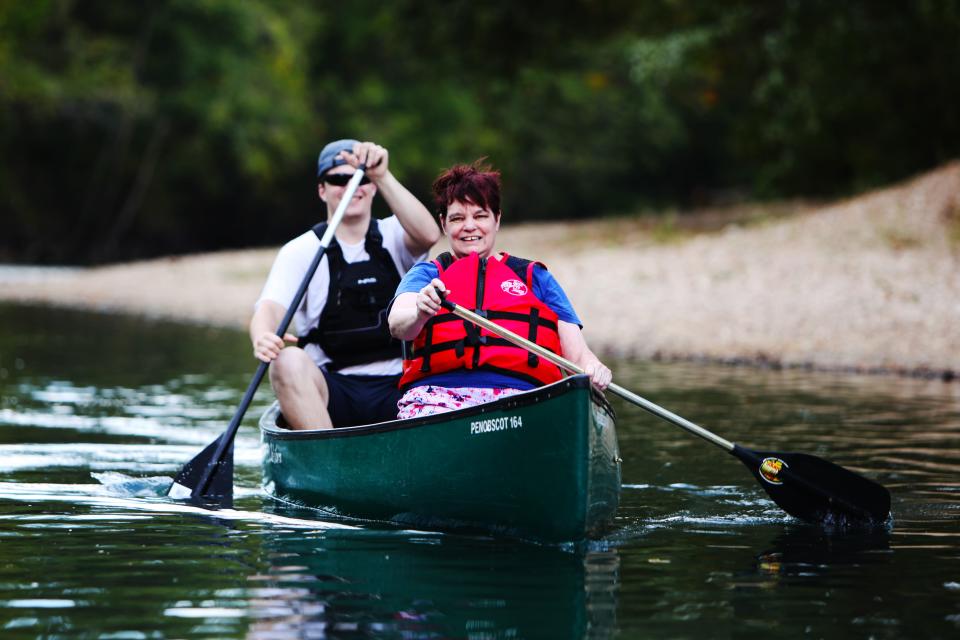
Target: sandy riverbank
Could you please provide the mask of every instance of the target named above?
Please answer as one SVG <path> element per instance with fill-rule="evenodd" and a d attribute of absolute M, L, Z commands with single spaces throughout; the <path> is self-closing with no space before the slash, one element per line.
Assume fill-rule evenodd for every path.
<path fill-rule="evenodd" d="M 686 224 L 651 223 L 649 218 L 625 218 L 573 224 L 504 225 L 497 246 L 517 255 L 542 259 L 563 284 L 585 323 L 588 340 L 599 352 L 639 358 L 691 358 L 864 371 L 888 371 L 953 378 L 960 365 L 960 161 L 909 181 L 853 199 L 819 207 L 796 207 L 776 215 L 717 212 L 700 214 L 698 221 L 721 220 L 710 230 L 691 231 Z M 125 312 L 243 329 L 277 248 L 160 259 L 91 269 L 43 269 L 0 267 L 0 300 L 58 305 L 112 312 Z"/>

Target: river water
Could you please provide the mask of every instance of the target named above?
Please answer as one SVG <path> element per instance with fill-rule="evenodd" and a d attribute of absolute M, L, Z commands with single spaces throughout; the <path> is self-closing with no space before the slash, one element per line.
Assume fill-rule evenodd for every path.
<path fill-rule="evenodd" d="M 224 429 L 256 367 L 242 333 L 70 311 L 0 306 L 0 638 L 472 638 L 718 638 L 767 636 L 829 638 L 951 638 L 960 636 L 960 384 L 917 379 L 763 370 L 697 364 L 613 363 L 618 383 L 729 439 L 762 449 L 794 450 L 823 456 L 881 482 L 893 492 L 893 523 L 874 532 L 830 532 L 795 522 L 771 503 L 744 467 L 719 449 L 615 399 L 623 464 L 622 508 L 610 535 L 580 548 L 542 546 L 509 540 L 343 525 L 274 504 L 260 489 L 258 415 L 273 398 L 263 387 L 237 437 L 234 509 L 213 512 L 166 499 L 163 494 L 177 470 Z"/>

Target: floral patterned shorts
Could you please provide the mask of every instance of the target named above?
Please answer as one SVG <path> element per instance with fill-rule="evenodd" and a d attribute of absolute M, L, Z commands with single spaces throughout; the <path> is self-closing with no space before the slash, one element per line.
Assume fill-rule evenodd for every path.
<path fill-rule="evenodd" d="M 482 404 L 505 397 L 521 393 L 522 390 L 507 388 L 487 388 L 459 387 L 455 388 L 425 385 L 409 389 L 398 401 L 398 419 L 404 419 L 437 414 Z"/>

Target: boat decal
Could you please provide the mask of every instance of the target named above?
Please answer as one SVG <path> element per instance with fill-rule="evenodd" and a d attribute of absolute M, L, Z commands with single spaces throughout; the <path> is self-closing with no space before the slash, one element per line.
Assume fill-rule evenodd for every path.
<path fill-rule="evenodd" d="M 275 464 L 282 464 L 282 452 L 274 443 L 270 443 L 268 451 L 268 462 Z"/>
<path fill-rule="evenodd" d="M 782 468 L 790 466 L 781 459 L 774 457 L 768 457 L 763 460 L 759 468 L 759 473 L 761 478 L 770 484 L 779 485 L 784 482 L 779 476 Z"/>
<path fill-rule="evenodd" d="M 513 415 L 474 421 L 470 423 L 470 431 L 471 435 L 481 434 L 520 428 L 522 427 L 522 417 L 518 415 Z"/>

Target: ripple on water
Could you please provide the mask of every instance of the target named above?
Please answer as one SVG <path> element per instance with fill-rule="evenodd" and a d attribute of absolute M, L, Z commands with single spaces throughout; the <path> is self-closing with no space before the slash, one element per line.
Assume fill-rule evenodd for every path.
<path fill-rule="evenodd" d="M 129 472 L 152 473 L 158 471 L 176 471 L 199 452 L 196 445 L 162 445 L 79 443 L 67 444 L 32 444 L 0 445 L 0 456 L 4 461 L 4 468 L 8 471 L 41 470 L 58 467 L 78 468 L 99 471 L 109 471 L 121 468 Z M 246 467 L 258 467 L 262 458 L 259 445 L 254 439 L 246 438 L 235 443 L 234 457 L 236 465 Z"/>
<path fill-rule="evenodd" d="M 45 483 L 0 483 L 0 499 L 34 503 L 57 503 L 110 509 L 111 515 L 101 514 L 106 519 L 123 519 L 132 514 L 147 513 L 144 517 L 188 514 L 229 521 L 288 526 L 316 530 L 341 529 L 354 531 L 357 527 L 341 523 L 283 516 L 278 514 L 237 509 L 210 509 L 195 505 L 171 500 L 165 497 L 166 488 L 171 484 L 172 478 L 155 478 L 147 481 L 131 495 L 129 492 L 139 479 L 131 478 L 126 482 L 119 482 L 116 477 L 111 477 L 108 484 L 68 485 Z M 51 522 L 51 526 L 90 520 L 87 514 L 59 513 L 51 516 L 18 514 L 10 517 L 0 515 L 0 519 L 12 519 L 25 522 L 40 520 Z M 238 502 L 253 497 L 263 497 L 262 490 L 237 488 L 235 498 Z"/>

